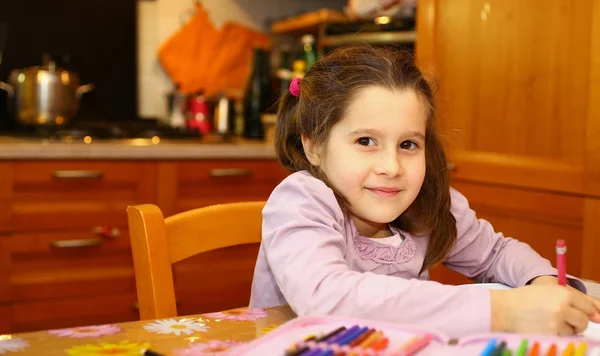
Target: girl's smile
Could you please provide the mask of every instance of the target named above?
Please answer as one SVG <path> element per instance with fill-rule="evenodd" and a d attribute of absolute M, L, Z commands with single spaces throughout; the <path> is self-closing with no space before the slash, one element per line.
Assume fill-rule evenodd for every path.
<path fill-rule="evenodd" d="M 399 194 L 401 190 L 396 188 L 380 187 L 374 187 L 372 188 L 365 188 L 369 191 L 373 193 L 378 196 L 385 198 L 392 198 Z"/>

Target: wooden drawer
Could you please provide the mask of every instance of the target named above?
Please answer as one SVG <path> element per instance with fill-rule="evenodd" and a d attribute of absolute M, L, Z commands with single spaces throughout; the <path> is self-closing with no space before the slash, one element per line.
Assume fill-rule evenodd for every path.
<path fill-rule="evenodd" d="M 80 296 L 105 295 L 120 293 L 135 293 L 135 283 L 129 237 L 126 230 L 120 230 L 118 236 L 106 237 L 89 230 L 74 230 L 59 232 L 16 233 L 3 237 L 2 247 L 8 251 L 8 273 L 2 274 L 7 280 L 0 283 L 8 287 L 3 300 L 21 301 Z"/>
<path fill-rule="evenodd" d="M 176 213 L 205 206 L 222 203 L 261 200 L 266 200 L 274 188 L 289 174 L 276 160 L 228 160 L 224 161 L 169 162 L 159 163 L 158 174 L 158 184 L 160 191 L 158 203 L 166 216 Z"/>
<path fill-rule="evenodd" d="M 476 213 L 478 217 L 488 220 L 493 226 L 496 231 L 501 232 L 507 237 L 512 237 L 527 243 L 536 251 L 554 265 L 556 264 L 555 244 L 557 239 L 564 239 L 568 245 L 569 273 L 573 275 L 580 275 L 581 271 L 582 242 L 583 234 L 583 216 L 584 198 L 577 196 L 509 187 L 475 183 L 455 180 L 452 185 L 467 197 L 471 207 Z"/>
<path fill-rule="evenodd" d="M 583 235 L 583 213 L 584 199 L 577 196 L 519 188 L 471 182 L 457 179 L 453 179 L 452 186 L 466 196 L 469 201 L 471 209 L 475 210 L 477 217 L 489 221 L 497 232 L 501 232 L 507 237 L 515 238 L 528 244 L 543 257 L 556 266 L 555 243 L 557 239 L 564 239 L 568 244 L 569 264 L 569 274 L 579 276 L 581 272 L 582 241 Z M 447 284 L 458 284 L 471 283 L 467 278 L 444 266 L 440 265 L 430 271 L 432 280 Z"/>
<path fill-rule="evenodd" d="M 10 321 L 10 332 L 14 333 L 50 329 L 112 323 L 139 320 L 138 311 L 132 307 L 136 297 L 134 292 L 108 295 L 33 301 L 15 303 L 10 308 L 8 317 Z"/>
<path fill-rule="evenodd" d="M 31 162 L 12 162 L 12 187 L 9 199 L 9 226 L 13 231 L 79 228 L 91 228 L 99 226 L 112 226 L 127 227 L 127 220 L 125 210 L 128 205 L 153 202 L 156 195 L 155 166 L 152 162 L 96 161 L 91 162 L 73 161 L 47 161 Z"/>
<path fill-rule="evenodd" d="M 259 244 L 248 244 L 220 249 L 196 255 L 174 264 L 173 270 L 176 298 L 178 302 L 178 315 L 198 314 L 248 306 L 254 269 L 259 248 Z"/>

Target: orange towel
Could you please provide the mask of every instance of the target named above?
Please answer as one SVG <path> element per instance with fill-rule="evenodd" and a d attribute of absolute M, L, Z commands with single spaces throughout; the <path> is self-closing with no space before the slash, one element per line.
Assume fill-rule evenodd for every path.
<path fill-rule="evenodd" d="M 211 62 L 210 48 L 216 47 L 219 39 L 219 34 L 213 25 L 201 4 L 197 4 L 196 7 L 195 15 L 161 46 L 159 50 L 159 60 L 165 70 L 173 82 L 178 85 L 181 91 L 187 93 L 193 93 L 201 90 L 205 90 L 206 78 L 207 73 L 205 69 Z"/>
<path fill-rule="evenodd" d="M 267 35 L 233 22 L 226 22 L 221 31 L 215 29 L 202 5 L 198 4 L 196 8 L 196 12 L 192 19 L 164 43 L 159 50 L 159 60 L 172 81 L 179 86 L 180 90 L 185 93 L 193 93 L 202 90 L 209 97 L 222 91 L 231 92 L 241 92 L 245 91 L 252 67 L 252 53 L 254 47 L 269 48 L 272 40 Z"/>
<path fill-rule="evenodd" d="M 271 40 L 267 35 L 233 22 L 228 22 L 224 24 L 220 37 L 218 49 L 214 52 L 213 61 L 209 71 L 209 81 L 206 94 L 208 96 L 224 91 L 232 90 L 237 91 L 245 91 L 247 82 L 250 76 L 252 68 L 253 52 L 254 47 L 259 47 L 267 50 L 271 44 Z"/>

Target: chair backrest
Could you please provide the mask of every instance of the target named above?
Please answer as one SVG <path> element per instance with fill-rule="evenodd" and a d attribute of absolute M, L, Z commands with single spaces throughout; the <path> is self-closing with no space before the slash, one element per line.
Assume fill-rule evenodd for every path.
<path fill-rule="evenodd" d="M 173 317 L 177 315 L 173 277 L 172 264 L 197 254 L 221 248 L 252 243 L 261 243 L 262 211 L 265 201 L 221 204 L 195 209 L 164 218 L 161 210 L 156 205 L 148 204 L 129 206 L 127 210 L 130 235 L 140 316 L 140 320 Z"/>

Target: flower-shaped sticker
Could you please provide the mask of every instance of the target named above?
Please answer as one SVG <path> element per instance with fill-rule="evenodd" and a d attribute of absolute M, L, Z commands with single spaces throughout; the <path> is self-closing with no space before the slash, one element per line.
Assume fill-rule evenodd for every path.
<path fill-rule="evenodd" d="M 179 349 L 175 350 L 177 356 L 201 356 L 222 355 L 226 355 L 233 348 L 242 344 L 241 342 L 228 340 L 226 341 L 212 340 L 206 343 L 191 343 L 190 347 L 183 349 Z"/>
<path fill-rule="evenodd" d="M 108 343 L 92 344 L 76 346 L 66 350 L 67 354 L 71 356 L 101 356 L 110 355 L 133 356 L 138 356 L 141 354 L 141 350 L 150 348 L 150 343 L 141 343 L 125 341 L 117 344 Z"/>
<path fill-rule="evenodd" d="M 121 328 L 115 325 L 106 324 L 108 325 L 99 325 L 82 327 L 72 328 L 57 329 L 53 330 L 49 330 L 48 333 L 61 337 L 81 338 L 92 337 L 97 337 L 105 335 L 112 335 L 117 333 L 121 331 Z"/>
<path fill-rule="evenodd" d="M 240 309 L 204 314 L 204 316 L 213 319 L 225 320 L 242 321 L 254 321 L 261 318 L 267 317 L 269 315 L 263 309 L 257 308 L 247 308 L 245 309 Z"/>
<path fill-rule="evenodd" d="M 160 334 L 174 334 L 178 336 L 182 334 L 188 335 L 198 331 L 201 332 L 206 332 L 209 327 L 205 324 L 188 318 L 184 318 L 179 320 L 171 319 L 158 320 L 144 325 L 144 329 L 153 332 Z"/>
<path fill-rule="evenodd" d="M 0 354 L 4 354 L 8 352 L 14 352 L 21 351 L 25 348 L 29 346 L 28 342 L 22 339 L 13 337 L 10 335 L 0 335 Z"/>

